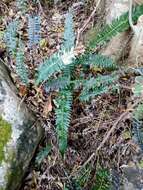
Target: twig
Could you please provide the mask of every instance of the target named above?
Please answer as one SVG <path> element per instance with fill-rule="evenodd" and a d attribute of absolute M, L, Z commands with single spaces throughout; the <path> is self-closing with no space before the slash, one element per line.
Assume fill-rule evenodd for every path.
<path fill-rule="evenodd" d="M 138 100 L 134 103 L 134 104 L 123 113 L 121 114 L 119 118 L 116 119 L 118 120 L 116 120 L 111 128 L 104 138 L 102 142 L 100 144 L 97 149 L 97 152 L 100 150 L 109 138 L 110 136 L 116 128 L 119 122 L 123 120 L 124 118 L 128 116 L 129 112 L 133 110 L 133 108 L 137 106 L 142 100 L 143 102 L 143 98 L 142 98 Z"/>
<path fill-rule="evenodd" d="M 81 35 L 87 27 L 90 21 L 93 17 L 94 16 L 97 9 L 101 1 L 102 0 L 98 0 L 98 1 L 92 12 L 88 18 L 85 22 L 82 28 L 78 30 L 76 44 L 77 47 L 80 39 L 80 37 Z"/>

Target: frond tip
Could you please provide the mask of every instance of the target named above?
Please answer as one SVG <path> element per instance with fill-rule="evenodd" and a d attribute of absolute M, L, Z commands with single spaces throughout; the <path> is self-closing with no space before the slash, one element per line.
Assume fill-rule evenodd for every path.
<path fill-rule="evenodd" d="M 55 111 L 56 115 L 56 128 L 59 144 L 59 150 L 63 155 L 67 147 L 67 140 L 68 132 L 68 128 L 70 124 L 72 104 L 72 93 L 68 90 L 64 89 L 64 90 L 60 92 L 58 98 L 56 99 L 56 103 L 57 107 Z"/>
<path fill-rule="evenodd" d="M 62 46 L 62 50 L 64 49 L 66 51 L 70 51 L 73 47 L 74 49 L 75 36 L 74 31 L 73 20 L 73 16 L 71 10 L 66 14 L 65 24 L 64 37 L 63 35 L 64 41 Z"/>

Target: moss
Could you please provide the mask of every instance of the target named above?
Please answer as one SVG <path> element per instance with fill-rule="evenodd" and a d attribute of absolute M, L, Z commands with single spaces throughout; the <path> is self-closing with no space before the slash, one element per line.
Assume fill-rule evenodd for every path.
<path fill-rule="evenodd" d="M 7 143 L 11 137 L 12 130 L 11 125 L 12 124 L 10 124 L 6 121 L 1 118 L 3 117 L 0 117 L 0 165 L 2 161 L 3 160 L 5 159 L 4 148 Z"/>
<path fill-rule="evenodd" d="M 141 160 L 138 165 L 139 167 L 143 169 L 143 160 Z"/>

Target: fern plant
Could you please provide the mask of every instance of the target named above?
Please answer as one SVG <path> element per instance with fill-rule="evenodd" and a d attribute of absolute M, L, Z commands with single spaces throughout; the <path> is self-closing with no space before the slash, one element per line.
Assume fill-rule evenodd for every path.
<path fill-rule="evenodd" d="M 58 137 L 60 150 L 63 154 L 66 149 L 67 145 L 67 133 L 70 123 L 72 104 L 72 96 L 75 90 L 80 89 L 80 94 L 79 99 L 82 101 L 89 101 L 90 99 L 103 94 L 109 92 L 118 88 L 115 82 L 117 83 L 118 77 L 116 77 L 114 73 L 110 73 L 110 71 L 114 71 L 118 69 L 116 65 L 113 60 L 108 57 L 98 54 L 93 54 L 92 51 L 86 51 L 85 54 L 79 57 L 75 57 L 75 53 L 74 49 L 75 43 L 75 36 L 74 32 L 72 11 L 70 10 L 66 16 L 65 23 L 65 29 L 63 38 L 63 42 L 59 51 L 55 53 L 49 58 L 44 59 L 43 63 L 38 67 L 38 75 L 36 81 L 37 85 L 45 83 L 45 90 L 48 92 L 52 91 L 56 91 L 57 93 L 56 103 L 57 107 L 55 108 L 56 118 L 56 129 Z M 128 17 L 128 12 L 119 18 L 113 21 L 112 25 L 106 25 L 102 32 L 97 35 L 92 41 L 89 46 L 91 48 L 106 42 L 118 33 L 124 31 L 129 28 Z M 38 44 L 40 40 L 40 15 L 31 16 L 31 14 L 28 18 L 28 26 L 29 46 L 30 48 Z M 28 75 L 26 69 L 24 65 L 24 52 L 19 47 L 16 56 L 16 62 L 17 72 L 24 84 L 28 84 Z M 9 26 L 6 38 L 11 42 L 8 46 L 11 52 L 15 52 L 17 47 L 16 36 L 16 29 L 15 25 Z M 88 69 L 89 68 L 98 68 L 108 72 L 108 75 L 98 75 L 94 76 L 92 75 L 87 77 L 84 73 L 84 68 Z M 133 20 L 136 21 L 139 16 L 143 13 L 143 6 L 137 6 L 133 13 Z M 80 66 L 83 70 L 83 76 L 81 77 L 76 76 L 76 69 Z"/>

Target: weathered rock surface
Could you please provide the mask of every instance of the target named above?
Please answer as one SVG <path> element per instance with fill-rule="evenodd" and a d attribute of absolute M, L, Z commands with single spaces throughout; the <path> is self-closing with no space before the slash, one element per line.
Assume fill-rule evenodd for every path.
<path fill-rule="evenodd" d="M 143 190 L 143 160 L 138 161 L 137 163 L 133 162 L 129 164 L 122 167 L 123 173 L 123 185 L 121 189 L 124 190 Z"/>
<path fill-rule="evenodd" d="M 16 95 L 16 90 L 3 63 L 0 63 L 0 190 L 18 190 L 20 186 L 23 177 L 31 159 L 40 140 L 42 135 L 42 128 L 40 123 L 36 121 L 33 115 L 20 100 Z"/>

